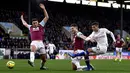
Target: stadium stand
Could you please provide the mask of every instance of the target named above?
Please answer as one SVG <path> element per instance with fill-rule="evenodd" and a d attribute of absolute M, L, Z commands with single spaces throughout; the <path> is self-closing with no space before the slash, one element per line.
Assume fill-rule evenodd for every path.
<path fill-rule="evenodd" d="M 90 25 L 92 21 L 97 21 L 100 23 L 100 27 L 105 27 L 114 32 L 115 29 L 120 29 L 120 9 L 107 8 L 95 7 L 85 6 L 66 4 L 54 4 L 50 2 L 50 3 L 47 4 L 47 8 L 49 15 L 50 19 L 49 20 L 45 26 L 45 31 L 46 41 L 52 41 L 56 46 L 58 50 L 61 49 L 72 49 L 70 37 L 69 39 L 62 31 L 62 27 L 64 26 L 68 26 L 72 23 L 77 23 L 80 28 L 80 32 L 81 30 L 87 37 L 91 32 Z M 20 16 L 23 11 L 26 15 L 25 16 L 26 21 L 28 19 L 28 15 L 26 11 L 11 10 L 1 9 L 0 10 L 0 22 L 11 22 L 16 24 L 24 33 L 28 35 L 28 29 L 25 28 L 22 24 L 20 20 Z M 13 48 L 11 47 L 18 48 L 29 48 L 29 43 L 30 45 L 29 39 L 25 38 L 17 37 L 10 38 L 10 37 L 7 33 L 7 36 L 2 35 L 4 34 L 6 34 L 1 32 L 0 37 L 0 47 L 3 48 Z M 127 31 L 130 35 L 130 27 L 128 27 L 130 23 L 129 19 L 127 19 L 130 15 L 130 14 L 128 14 L 130 10 L 124 10 L 125 13 L 124 18 L 124 27 L 123 29 Z M 39 21 L 40 20 L 44 17 L 41 13 L 32 11 L 34 12 L 30 13 L 32 14 L 32 17 L 39 17 Z M 93 46 L 97 43 L 93 43 L 87 42 L 86 45 L 88 47 Z M 109 48 L 109 51 L 113 51 L 114 50 L 111 45 Z M 128 48 L 128 46 L 127 46 L 125 50 L 129 49 Z M 110 41 L 108 42 L 112 44 L 112 41 Z M 21 54 L 22 53 L 17 54 L 20 56 Z M 75 6 L 76 8 L 76 9 L 74 8 Z M 129 41 L 128 44 L 129 46 Z M 109 39 L 111 39 L 110 37 Z"/>

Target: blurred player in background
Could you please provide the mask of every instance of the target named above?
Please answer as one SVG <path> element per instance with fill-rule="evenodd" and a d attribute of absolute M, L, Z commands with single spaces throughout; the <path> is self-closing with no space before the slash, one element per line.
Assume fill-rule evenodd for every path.
<path fill-rule="evenodd" d="M 71 26 L 71 30 L 73 37 L 73 43 L 74 49 L 74 53 L 80 53 L 84 51 L 84 40 L 79 37 L 80 36 L 78 35 L 83 33 L 79 32 L 78 27 L 74 22 Z M 74 57 L 76 58 L 72 58 L 72 62 L 73 70 L 74 70 L 80 71 L 84 68 L 88 66 L 80 66 L 80 60 L 83 58 L 81 57 Z"/>
<path fill-rule="evenodd" d="M 11 48 L 10 57 L 10 59 L 14 59 L 14 50 L 15 49 Z"/>
<path fill-rule="evenodd" d="M 50 41 L 47 47 L 49 53 L 50 59 L 54 59 L 54 50 L 56 50 L 56 46 L 51 42 Z"/>
<path fill-rule="evenodd" d="M 44 65 L 46 61 L 46 56 L 45 45 L 43 44 L 44 36 L 44 26 L 48 20 L 49 18 L 49 17 L 44 5 L 43 4 L 39 4 L 40 8 L 43 9 L 44 15 L 45 16 L 43 20 L 42 20 L 39 24 L 38 19 L 34 18 L 33 20 L 32 18 L 32 25 L 28 24 L 24 19 L 22 14 L 21 16 L 21 20 L 24 26 L 28 28 L 30 32 L 31 37 L 31 41 L 30 48 L 31 49 L 30 56 L 30 60 L 28 60 L 28 62 L 32 67 L 36 66 L 34 64 L 35 56 L 35 52 L 38 51 L 40 52 L 41 56 L 41 65 L 40 69 L 43 70 L 47 69 L 46 68 L 45 66 L 44 68 Z"/>
<path fill-rule="evenodd" d="M 114 35 L 112 32 L 105 28 L 99 28 L 99 23 L 97 22 L 93 22 L 92 24 L 92 28 L 93 32 L 87 37 L 82 34 L 78 34 L 78 38 L 79 37 L 85 40 L 86 41 L 97 42 L 97 46 L 96 47 L 88 48 L 87 51 L 84 51 L 80 53 L 75 54 L 71 53 L 67 53 L 72 57 L 83 56 L 85 56 L 85 60 L 87 67 L 85 70 L 90 71 L 90 70 L 94 70 L 94 69 L 90 64 L 89 56 L 95 55 L 104 54 L 107 52 L 108 42 L 107 35 L 105 34 L 110 34 L 114 42 L 116 42 Z"/>
<path fill-rule="evenodd" d="M 117 37 L 115 44 L 116 50 L 116 56 L 115 60 L 116 62 L 119 58 L 120 63 L 122 59 L 122 49 L 124 48 L 122 48 L 125 44 L 125 40 L 124 42 L 123 38 L 120 37 L 120 34 L 118 34 Z"/>

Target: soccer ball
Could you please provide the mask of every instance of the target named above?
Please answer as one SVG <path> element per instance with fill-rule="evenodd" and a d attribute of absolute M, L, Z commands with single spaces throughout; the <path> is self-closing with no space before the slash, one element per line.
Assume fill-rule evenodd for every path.
<path fill-rule="evenodd" d="M 6 66 L 10 69 L 14 68 L 15 64 L 15 62 L 13 61 L 8 61 L 6 64 Z"/>

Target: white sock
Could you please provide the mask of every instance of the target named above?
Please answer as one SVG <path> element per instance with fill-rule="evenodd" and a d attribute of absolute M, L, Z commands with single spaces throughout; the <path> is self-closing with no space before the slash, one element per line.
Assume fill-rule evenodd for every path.
<path fill-rule="evenodd" d="M 30 61 L 33 62 L 34 62 L 35 56 L 34 57 L 34 52 L 30 52 Z"/>

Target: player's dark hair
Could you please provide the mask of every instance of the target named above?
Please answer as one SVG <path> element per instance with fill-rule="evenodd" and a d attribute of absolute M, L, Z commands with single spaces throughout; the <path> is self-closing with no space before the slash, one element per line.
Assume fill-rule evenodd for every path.
<path fill-rule="evenodd" d="M 38 21 L 38 19 L 37 18 L 33 18 L 32 21 Z"/>
<path fill-rule="evenodd" d="M 99 27 L 99 22 L 94 22 L 90 25 L 92 26 L 93 25 L 98 25 Z"/>
<path fill-rule="evenodd" d="M 78 27 L 76 23 L 72 23 L 71 26 L 72 27 L 77 27 L 78 29 Z"/>

